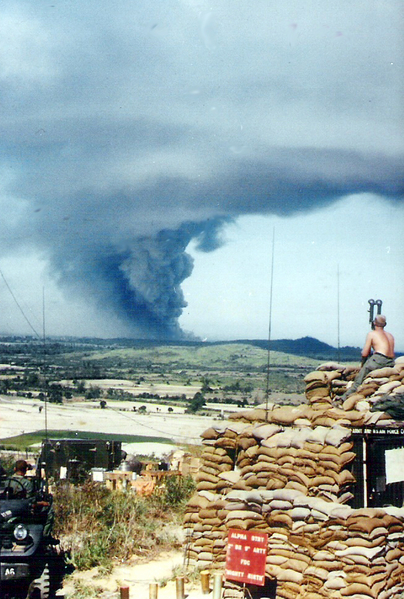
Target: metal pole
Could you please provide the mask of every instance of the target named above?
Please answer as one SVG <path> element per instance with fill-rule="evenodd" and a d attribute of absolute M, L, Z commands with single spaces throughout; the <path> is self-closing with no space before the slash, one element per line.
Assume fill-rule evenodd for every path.
<path fill-rule="evenodd" d="M 185 580 L 184 576 L 180 576 L 176 578 L 176 599 L 185 599 Z"/>
<path fill-rule="evenodd" d="M 213 589 L 213 594 L 212 599 L 221 599 L 222 583 L 222 574 L 215 574 L 214 578 Z"/>
<path fill-rule="evenodd" d="M 123 587 L 120 587 L 120 599 L 129 599 L 129 587 L 127 586 Z"/>
<path fill-rule="evenodd" d="M 272 309 L 273 287 L 274 263 L 275 232 L 275 228 L 273 229 L 272 250 L 271 272 L 270 289 L 270 296 L 269 315 L 268 338 L 267 367 L 266 387 L 265 400 L 265 421 L 268 421 L 268 415 L 269 393 L 270 372 L 271 358 L 271 348 L 270 350 L 271 342 L 272 316 Z"/>
<path fill-rule="evenodd" d="M 149 599 L 157 599 L 158 597 L 158 583 L 150 583 L 149 586 Z"/>
<path fill-rule="evenodd" d="M 339 364 L 341 358 L 340 355 L 340 278 L 339 265 L 338 263 L 337 272 L 337 360 Z"/>
<path fill-rule="evenodd" d="M 210 590 L 210 572 L 207 570 L 205 570 L 201 572 L 201 582 L 202 594 L 209 594 Z"/>
<path fill-rule="evenodd" d="M 367 442 L 365 436 L 362 440 L 363 454 L 363 468 L 364 490 L 364 502 L 363 504 L 366 509 L 368 506 L 368 496 L 369 492 L 368 483 L 368 465 L 367 460 L 368 462 L 367 449 Z"/>
<path fill-rule="evenodd" d="M 373 321 L 374 319 L 374 310 L 375 302 L 373 299 L 369 299 L 368 301 L 369 305 L 369 311 L 368 309 L 369 315 L 369 323 L 371 324 L 371 328 L 374 329 Z"/>
<path fill-rule="evenodd" d="M 43 316 L 43 341 L 44 363 L 44 376 L 46 376 L 46 341 L 45 308 L 45 289 L 43 288 Z M 48 416 L 47 403 L 48 405 L 47 392 L 44 395 L 44 403 L 45 411 L 44 409 L 45 425 L 45 436 L 46 442 L 48 439 Z"/>

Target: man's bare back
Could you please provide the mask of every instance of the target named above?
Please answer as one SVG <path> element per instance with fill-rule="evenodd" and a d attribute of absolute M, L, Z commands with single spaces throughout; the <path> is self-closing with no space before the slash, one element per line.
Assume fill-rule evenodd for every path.
<path fill-rule="evenodd" d="M 370 354 L 372 348 L 374 352 L 382 354 L 387 357 L 394 359 L 394 338 L 392 334 L 385 331 L 383 327 L 380 327 L 376 325 L 374 330 L 368 333 L 364 347 L 362 351 L 362 357 L 368 357 Z"/>
<path fill-rule="evenodd" d="M 339 401 L 344 401 L 348 396 L 355 393 L 371 371 L 387 367 L 394 367 L 395 363 L 394 358 L 394 339 L 393 335 L 385 331 L 386 319 L 384 315 L 378 314 L 373 322 L 374 330 L 368 333 L 365 344 L 362 351 L 362 363 L 361 368 L 355 378 L 353 383 L 341 397 Z M 373 355 L 370 354 L 373 348 Z"/>

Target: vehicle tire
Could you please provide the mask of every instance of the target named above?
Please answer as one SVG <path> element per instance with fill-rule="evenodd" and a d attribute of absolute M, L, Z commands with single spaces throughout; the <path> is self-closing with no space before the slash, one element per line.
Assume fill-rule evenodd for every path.
<path fill-rule="evenodd" d="M 46 564 L 40 577 L 33 580 L 29 586 L 28 591 L 27 599 L 50 599 L 50 575 L 49 568 L 48 564 Z"/>

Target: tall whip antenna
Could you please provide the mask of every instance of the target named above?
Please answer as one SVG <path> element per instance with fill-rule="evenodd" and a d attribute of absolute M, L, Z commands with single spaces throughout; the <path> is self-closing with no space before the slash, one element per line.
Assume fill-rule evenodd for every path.
<path fill-rule="evenodd" d="M 42 308 L 43 308 L 42 312 L 43 312 L 42 316 L 43 340 L 43 346 L 44 358 L 43 362 L 44 366 L 44 373 L 46 376 L 46 331 L 45 308 L 45 289 L 43 286 Z M 44 402 L 45 426 L 45 438 L 48 442 L 48 413 L 47 406 L 48 402 L 47 399 L 47 395 L 45 392 Z"/>
<path fill-rule="evenodd" d="M 43 344 L 43 360 L 44 376 L 46 381 L 46 369 L 47 365 L 46 346 L 46 321 L 45 314 L 46 316 L 45 305 L 45 289 L 43 286 L 42 303 L 42 322 Z M 44 409 L 45 431 L 45 445 L 47 448 L 48 442 L 48 402 L 47 391 L 44 394 Z M 47 493 L 49 490 L 48 469 L 46 465 L 45 470 L 45 487 Z M 42 445 L 41 457 L 43 452 L 43 447 Z M 42 462 L 39 467 L 42 469 Z"/>
<path fill-rule="evenodd" d="M 269 389 L 270 377 L 271 352 L 270 348 L 271 344 L 272 312 L 273 285 L 274 271 L 274 258 L 275 236 L 275 227 L 273 228 L 272 249 L 271 274 L 270 285 L 269 312 L 268 340 L 267 365 L 266 389 L 265 400 L 265 420 L 268 420 L 269 399 L 269 395 L 270 387 Z"/>
<path fill-rule="evenodd" d="M 337 358 L 338 364 L 340 361 L 340 278 L 339 263 L 337 266 Z"/>

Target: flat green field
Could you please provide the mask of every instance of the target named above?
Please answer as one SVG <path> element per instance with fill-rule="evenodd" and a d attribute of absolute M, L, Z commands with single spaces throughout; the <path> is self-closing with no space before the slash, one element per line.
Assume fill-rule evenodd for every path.
<path fill-rule="evenodd" d="M 119 434 L 113 433 L 109 434 L 94 432 L 84 431 L 49 430 L 47 436 L 50 439 L 95 439 L 121 442 L 126 444 L 131 443 L 172 443 L 169 439 L 160 437 Z M 40 444 L 46 437 L 46 430 L 42 430 L 3 439 L 0 439 L 0 447 L 4 449 L 8 449 L 24 451 L 31 446 Z"/>

